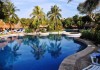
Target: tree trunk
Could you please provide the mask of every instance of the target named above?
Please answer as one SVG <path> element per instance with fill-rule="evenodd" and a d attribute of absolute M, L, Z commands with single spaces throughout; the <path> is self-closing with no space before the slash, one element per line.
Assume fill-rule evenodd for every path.
<path fill-rule="evenodd" d="M 91 13 L 88 14 L 92 20 L 93 21 L 95 21 L 95 14 Z"/>

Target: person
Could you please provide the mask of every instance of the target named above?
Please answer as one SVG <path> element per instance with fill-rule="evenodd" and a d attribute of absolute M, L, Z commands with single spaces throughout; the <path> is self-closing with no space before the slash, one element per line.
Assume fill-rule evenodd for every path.
<path fill-rule="evenodd" d="M 7 30 L 5 28 L 4 33 L 5 34 L 7 34 Z"/>

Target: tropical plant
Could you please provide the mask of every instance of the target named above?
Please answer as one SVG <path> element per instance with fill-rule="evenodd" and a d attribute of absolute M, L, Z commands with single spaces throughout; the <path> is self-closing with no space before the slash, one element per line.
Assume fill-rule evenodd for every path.
<path fill-rule="evenodd" d="M 5 19 L 6 16 L 5 15 L 3 11 L 4 5 L 4 1 L 0 0 L 0 19 Z"/>
<path fill-rule="evenodd" d="M 84 30 L 83 29 L 81 38 L 83 38 L 91 40 L 95 42 L 96 43 L 100 44 L 100 30 L 98 31 L 94 31 L 93 29 L 91 30 Z"/>
<path fill-rule="evenodd" d="M 85 25 L 80 19 L 77 23 L 78 30 L 79 29 L 80 29 L 84 28 L 84 24 Z"/>
<path fill-rule="evenodd" d="M 69 18 L 65 19 L 62 23 L 65 28 L 72 28 L 73 23 L 73 19 L 72 18 Z"/>
<path fill-rule="evenodd" d="M 9 22 L 10 27 L 11 29 L 11 24 L 15 22 L 16 22 L 16 24 L 19 19 L 17 15 L 14 13 L 20 9 L 16 9 L 16 8 L 13 3 L 12 3 L 9 1 L 8 0 L 5 4 L 4 8 L 3 9 L 4 15 L 6 15 L 6 21 Z"/>
<path fill-rule="evenodd" d="M 39 26 L 42 22 L 43 23 L 44 18 L 45 20 L 45 13 L 43 12 L 43 8 L 42 10 L 39 6 L 35 6 L 35 9 L 34 7 L 32 14 L 31 12 L 30 17 L 31 15 L 33 20 L 31 25 L 33 25 L 35 29 L 36 30 Z"/>
<path fill-rule="evenodd" d="M 74 15 L 76 16 L 73 16 L 73 20 L 76 25 L 79 19 L 79 16 L 78 15 Z"/>
<path fill-rule="evenodd" d="M 61 13 L 61 9 L 58 9 L 60 8 L 56 6 L 58 5 L 55 5 L 51 7 L 51 9 L 47 14 L 48 17 L 50 21 L 50 25 L 53 26 L 53 30 L 57 30 L 62 27 L 60 27 L 61 25 L 61 19 L 60 21 L 61 16 L 60 11 Z M 51 28 L 52 28 L 52 27 L 51 26 Z"/>
<path fill-rule="evenodd" d="M 33 29 L 29 28 L 26 28 L 25 31 L 26 33 L 30 33 L 33 32 Z"/>
<path fill-rule="evenodd" d="M 33 21 L 29 18 L 21 18 L 20 21 L 23 27 L 26 28 L 32 28 L 30 25 L 32 22 Z"/>

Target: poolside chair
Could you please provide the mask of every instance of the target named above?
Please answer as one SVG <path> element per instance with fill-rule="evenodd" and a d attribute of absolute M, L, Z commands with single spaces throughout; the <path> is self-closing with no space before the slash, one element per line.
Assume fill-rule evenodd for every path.
<path fill-rule="evenodd" d="M 97 60 L 96 56 L 100 56 L 100 53 L 95 52 L 91 54 L 90 53 L 90 57 L 93 64 L 99 64 L 98 62 L 98 58 Z"/>
<path fill-rule="evenodd" d="M 81 70 L 100 70 L 100 65 L 92 64 L 87 67 Z"/>
<path fill-rule="evenodd" d="M 100 52 L 100 48 L 96 51 L 99 52 Z"/>
<path fill-rule="evenodd" d="M 97 56 L 100 56 L 100 53 L 95 52 L 91 54 L 90 55 L 90 59 L 91 57 L 92 64 L 87 67 L 81 70 L 100 70 L 100 64 L 99 64 Z"/>

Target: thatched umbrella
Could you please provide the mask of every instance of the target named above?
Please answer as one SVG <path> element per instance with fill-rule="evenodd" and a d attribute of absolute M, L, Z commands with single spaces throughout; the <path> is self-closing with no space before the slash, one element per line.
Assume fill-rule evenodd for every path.
<path fill-rule="evenodd" d="M 9 26 L 6 24 L 4 24 L 3 28 L 5 28 L 9 29 Z"/>
<path fill-rule="evenodd" d="M 4 28 L 4 23 L 1 19 L 0 22 L 0 28 Z"/>

